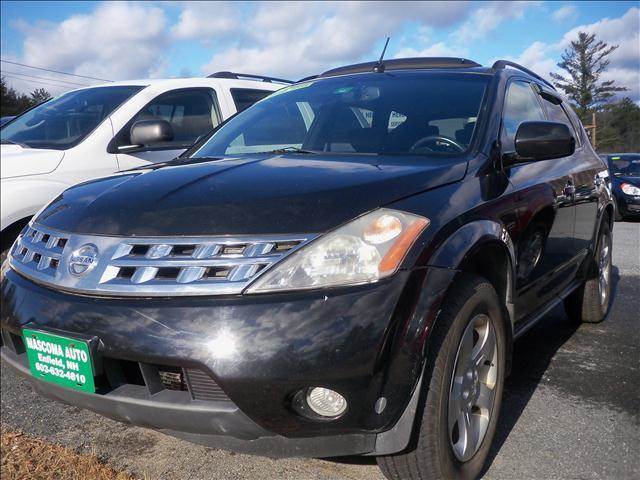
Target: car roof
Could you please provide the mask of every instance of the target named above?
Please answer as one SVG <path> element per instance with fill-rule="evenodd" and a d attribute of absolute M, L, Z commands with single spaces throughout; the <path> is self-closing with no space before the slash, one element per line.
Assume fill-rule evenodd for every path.
<path fill-rule="evenodd" d="M 320 74 L 304 78 L 301 81 L 346 75 L 364 73 L 393 71 L 398 72 L 402 71 L 423 72 L 472 72 L 493 75 L 498 74 L 508 76 L 516 75 L 525 76 L 533 81 L 541 83 L 548 89 L 555 90 L 554 86 L 548 81 L 534 72 L 514 62 L 506 60 L 498 60 L 490 67 L 485 67 L 478 63 L 469 59 L 453 57 L 413 57 L 386 60 L 374 62 L 367 62 L 339 67 L 324 72 Z"/>

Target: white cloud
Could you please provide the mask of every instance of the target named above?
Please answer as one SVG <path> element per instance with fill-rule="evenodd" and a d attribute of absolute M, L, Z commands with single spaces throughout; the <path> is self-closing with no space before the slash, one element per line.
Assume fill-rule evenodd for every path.
<path fill-rule="evenodd" d="M 509 2 L 496 1 L 483 4 L 480 8 L 476 9 L 467 21 L 454 33 L 454 37 L 458 42 L 465 43 L 480 39 L 486 36 L 496 29 L 501 24 L 505 21 L 513 19 L 519 19 L 523 17 L 527 9 L 541 4 L 541 2 L 535 1 L 519 1 Z"/>
<path fill-rule="evenodd" d="M 19 58 L 22 63 L 96 77 L 111 79 L 121 79 L 156 76 L 162 73 L 165 67 L 165 50 L 168 44 L 165 33 L 166 19 L 162 9 L 149 4 L 136 4 L 121 2 L 108 2 L 99 4 L 95 11 L 89 14 L 74 15 L 58 24 L 44 23 L 28 24 L 24 22 L 16 22 L 15 26 L 24 34 L 23 55 Z M 60 77 L 71 81 L 74 77 Z"/>
<path fill-rule="evenodd" d="M 185 2 L 181 4 L 183 9 L 180 14 L 178 23 L 172 27 L 171 31 L 176 39 L 201 39 L 208 42 L 210 40 L 216 38 L 220 38 L 233 32 L 238 28 L 240 20 L 237 10 L 232 3 L 214 2 Z"/>
<path fill-rule="evenodd" d="M 574 20 L 577 16 L 577 12 L 578 14 L 577 8 L 573 5 L 565 5 L 560 8 L 553 13 L 552 17 L 556 22 L 561 23 L 567 21 Z"/>
<path fill-rule="evenodd" d="M 239 25 L 235 35 L 238 39 L 235 45 L 215 54 L 203 68 L 204 73 L 224 69 L 262 73 L 296 78 L 325 70 L 333 66 L 362 60 L 380 47 L 385 36 L 392 35 L 411 23 L 419 22 L 423 25 L 444 27 L 457 23 L 468 14 L 470 4 L 462 2 L 275 2 L 267 4 L 258 4 L 252 15 Z"/>
<path fill-rule="evenodd" d="M 540 41 L 536 41 L 528 47 L 517 57 L 506 57 L 507 60 L 513 61 L 533 71 L 548 80 L 551 80 L 548 72 L 558 72 L 559 70 L 556 64 L 556 61 L 549 56 L 552 50 L 552 47 Z"/>
<path fill-rule="evenodd" d="M 394 56 L 395 58 L 418 57 L 465 57 L 469 55 L 469 50 L 464 47 L 446 44 L 445 42 L 438 42 L 421 49 L 417 49 L 410 47 L 406 47 L 398 51 Z"/>

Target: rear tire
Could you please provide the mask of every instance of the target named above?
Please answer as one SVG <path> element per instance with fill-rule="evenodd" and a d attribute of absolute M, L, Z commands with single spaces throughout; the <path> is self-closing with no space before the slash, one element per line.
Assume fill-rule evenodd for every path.
<path fill-rule="evenodd" d="M 506 335 L 504 310 L 492 285 L 483 278 L 473 275 L 463 275 L 457 279 L 455 285 L 445 300 L 428 348 L 421 404 L 417 413 L 413 436 L 406 450 L 396 454 L 377 457 L 377 462 L 385 476 L 391 480 L 459 479 L 470 480 L 478 477 L 483 470 L 495 432 L 501 404 L 505 370 Z"/>
<path fill-rule="evenodd" d="M 579 322 L 592 323 L 598 323 L 604 320 L 608 312 L 611 299 L 612 246 L 612 236 L 608 218 L 605 218 L 601 227 L 596 248 L 587 280 L 565 300 L 565 309 L 569 318 Z"/>

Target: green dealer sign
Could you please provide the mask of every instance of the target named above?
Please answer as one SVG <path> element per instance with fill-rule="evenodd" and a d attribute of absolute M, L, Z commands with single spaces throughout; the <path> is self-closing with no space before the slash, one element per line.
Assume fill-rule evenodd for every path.
<path fill-rule="evenodd" d="M 23 337 L 32 375 L 43 380 L 51 382 L 61 386 L 87 392 L 95 392 L 93 369 L 88 344 L 84 341 L 37 330 L 23 329 Z"/>

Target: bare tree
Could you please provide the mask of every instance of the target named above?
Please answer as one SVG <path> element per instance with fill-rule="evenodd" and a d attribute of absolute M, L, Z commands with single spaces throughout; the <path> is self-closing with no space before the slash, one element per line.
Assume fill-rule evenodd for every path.
<path fill-rule="evenodd" d="M 557 65 L 567 72 L 568 76 L 550 72 L 551 77 L 555 80 L 555 85 L 563 91 L 575 105 L 577 112 L 583 120 L 591 109 L 603 104 L 617 92 L 626 91 L 625 87 L 616 86 L 614 80 L 599 82 L 600 76 L 607 68 L 610 62 L 607 57 L 618 48 L 618 44 L 610 46 L 604 42 L 596 39 L 596 35 L 583 32 L 578 32 L 578 39 L 572 42 L 562 55 L 562 61 Z"/>

